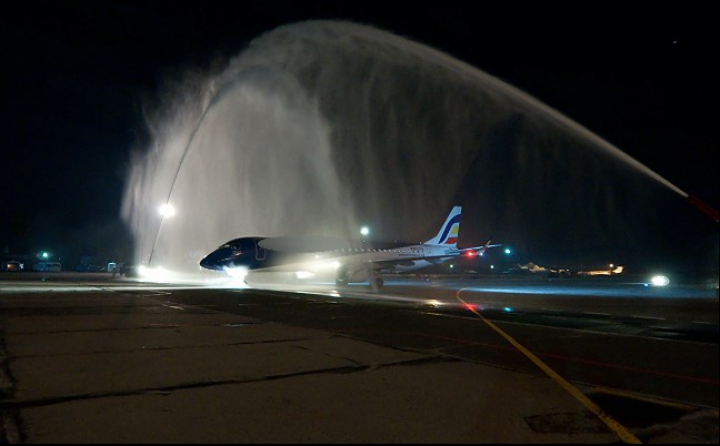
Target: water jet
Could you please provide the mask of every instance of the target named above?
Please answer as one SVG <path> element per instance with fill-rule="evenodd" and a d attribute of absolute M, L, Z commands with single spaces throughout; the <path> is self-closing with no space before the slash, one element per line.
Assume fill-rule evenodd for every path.
<path fill-rule="evenodd" d="M 369 26 L 341 21 L 308 21 L 282 26 L 258 37 L 218 72 L 189 79 L 188 88 L 170 94 L 161 113 L 148 119 L 153 141 L 135 158 L 124 197 L 123 215 L 135 235 L 138 260 L 197 274 L 197 259 L 224 241 L 240 235 L 278 236 L 303 234 L 354 238 L 360 223 L 370 222 L 378 239 L 415 241 L 425 239 L 452 205 L 462 204 L 467 210 L 460 241 L 477 244 L 491 234 L 541 263 L 568 262 L 592 252 L 597 256 L 652 256 L 668 248 L 657 244 L 670 230 L 667 222 L 687 194 L 609 142 L 545 104 L 492 75 L 421 43 Z M 179 214 L 169 222 L 157 216 L 157 205 L 172 202 Z"/>

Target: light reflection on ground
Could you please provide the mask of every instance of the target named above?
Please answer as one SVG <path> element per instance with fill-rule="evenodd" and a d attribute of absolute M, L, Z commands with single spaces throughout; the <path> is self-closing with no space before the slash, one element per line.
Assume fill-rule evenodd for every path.
<path fill-rule="evenodd" d="M 257 281 L 246 283 L 243 276 L 235 277 L 220 273 L 191 275 L 177 275 L 166 271 L 139 278 L 128 278 L 106 274 L 50 273 L 3 273 L 0 277 L 0 293 L 53 291 L 64 292 L 86 292 L 101 289 L 171 289 L 194 288 L 237 289 L 252 289 L 317 294 L 336 297 L 347 296 L 412 300 L 418 298 L 424 301 L 430 299 L 435 291 L 485 293 L 522 295 L 623 297 L 646 298 L 718 298 L 718 284 L 670 284 L 666 286 L 653 286 L 649 281 L 631 280 L 581 279 L 499 278 L 493 277 L 465 279 L 457 278 L 385 276 L 385 286 L 377 290 L 367 284 L 353 284 L 339 288 L 333 282 L 327 281 L 315 282 L 295 279 L 284 281 Z"/>

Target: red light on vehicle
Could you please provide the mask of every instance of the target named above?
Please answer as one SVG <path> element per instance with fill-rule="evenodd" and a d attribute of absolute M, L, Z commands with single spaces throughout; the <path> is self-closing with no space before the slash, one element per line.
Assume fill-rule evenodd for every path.
<path fill-rule="evenodd" d="M 467 251 L 466 256 L 469 257 L 474 257 L 476 254 L 476 252 L 474 251 Z"/>

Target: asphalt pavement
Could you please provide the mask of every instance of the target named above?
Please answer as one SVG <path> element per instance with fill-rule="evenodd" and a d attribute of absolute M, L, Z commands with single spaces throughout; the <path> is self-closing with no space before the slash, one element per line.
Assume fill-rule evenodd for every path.
<path fill-rule="evenodd" d="M 99 283 L 29 293 L 0 291 L 0 324 L 2 339 L 0 351 L 1 442 L 8 444 L 70 443 L 552 443 L 718 443 L 717 410 L 694 412 L 670 423 L 632 431 L 599 416 L 550 378 L 447 357 L 425 351 L 401 350 L 330 333 L 194 307 L 169 304 L 164 291 L 150 287 L 118 291 Z"/>

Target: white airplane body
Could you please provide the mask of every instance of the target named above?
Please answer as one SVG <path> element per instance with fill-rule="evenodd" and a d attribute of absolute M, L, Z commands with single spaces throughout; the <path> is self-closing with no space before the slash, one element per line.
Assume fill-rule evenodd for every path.
<path fill-rule="evenodd" d="M 414 244 L 391 242 L 349 241 L 326 237 L 307 236 L 303 237 L 243 237 L 229 241 L 202 259 L 200 264 L 203 268 L 225 272 L 232 275 L 239 269 L 248 272 L 293 272 L 300 278 L 329 273 L 334 275 L 336 284 L 340 286 L 355 282 L 368 282 L 377 288 L 383 284 L 381 273 L 386 272 L 410 272 L 448 261 L 461 255 L 483 255 L 487 249 L 503 246 L 499 244 L 491 245 L 489 240 L 484 245 L 465 248 L 457 248 L 462 207 L 456 205 L 449 214 L 437 235 L 424 243 Z"/>

